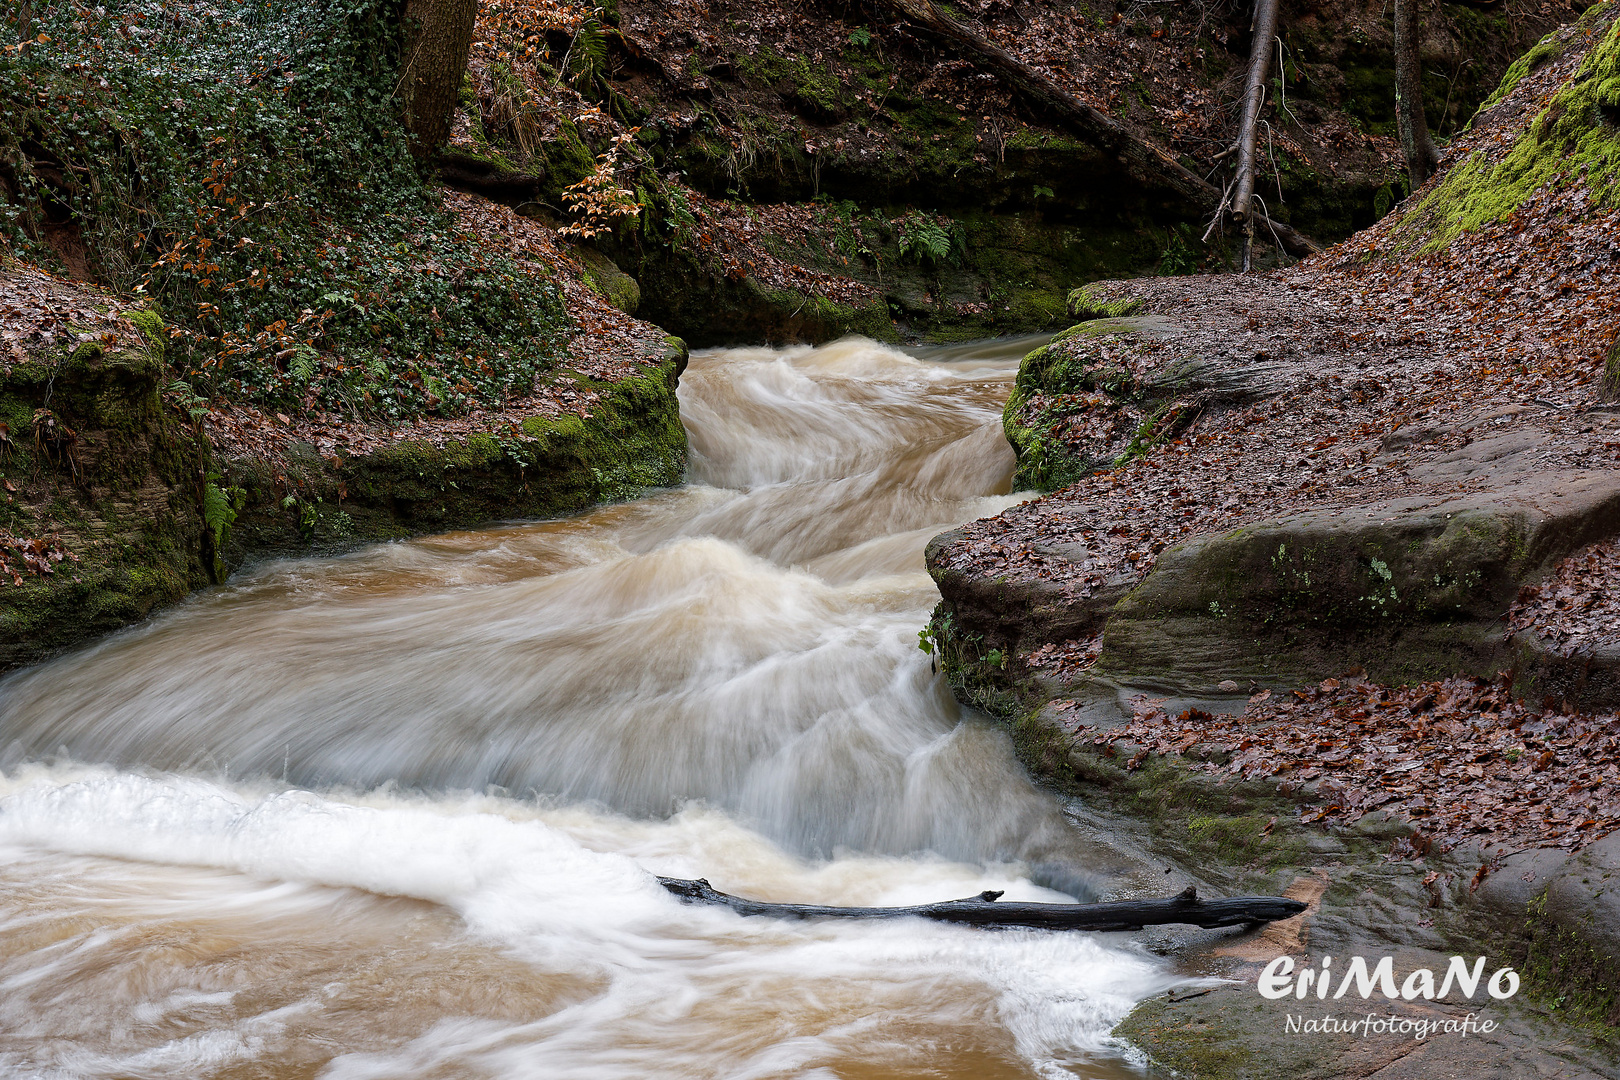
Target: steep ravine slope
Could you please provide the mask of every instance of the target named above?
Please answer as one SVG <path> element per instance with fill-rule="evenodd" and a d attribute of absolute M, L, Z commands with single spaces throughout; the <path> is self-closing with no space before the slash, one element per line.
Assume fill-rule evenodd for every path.
<path fill-rule="evenodd" d="M 1560 55 L 1526 76 L 1448 154 L 1452 166 L 1386 221 L 1299 267 L 1266 275 L 1163 279 L 1093 285 L 1075 293 L 1076 310 L 1117 315 L 1084 322 L 1026 358 L 1005 419 L 1025 484 L 1067 484 L 1054 494 L 937 539 L 929 559 L 946 597 L 940 618 L 1009 657 L 1027 657 L 1044 645 L 1100 638 L 1095 662 L 1082 677 L 1209 694 L 1224 680 L 1285 686 L 1359 664 L 1378 677 L 1490 674 L 1507 665 L 1580 703 L 1611 704 L 1620 687 L 1597 675 L 1603 659 L 1583 656 L 1578 689 L 1531 635 L 1504 641 L 1504 621 L 1517 595 L 1576 549 L 1620 531 L 1620 483 L 1606 359 L 1620 324 L 1612 155 L 1620 137 L 1603 112 L 1620 46 L 1610 36 L 1614 10 L 1602 7 L 1559 35 Z"/>
<path fill-rule="evenodd" d="M 640 284 L 638 312 L 697 344 L 824 339 L 842 334 L 948 340 L 1062 326 L 1066 291 L 1092 279 L 1223 267 L 1232 255 L 1219 230 L 1205 237 L 1209 209 L 1132 175 L 1116 158 L 884 5 L 699 2 L 622 3 L 594 18 L 589 6 L 512 0 L 486 6 L 473 54 L 471 87 L 445 165 L 452 175 L 543 220 L 576 220 L 583 180 L 598 204 L 623 207 L 590 225 L 599 248 Z M 1225 183 L 1250 30 L 1245 5 L 1030 2 L 952 7 L 964 25 L 1062 88 L 1160 143 L 1196 174 Z M 1400 196 L 1387 4 L 1309 1 L 1284 5 L 1280 69 L 1273 84 L 1262 195 L 1277 218 L 1329 242 L 1372 223 Z M 1447 3 L 1425 14 L 1426 99 L 1436 131 L 1449 136 L 1492 89 L 1510 62 L 1574 8 L 1510 0 L 1485 12 Z"/>

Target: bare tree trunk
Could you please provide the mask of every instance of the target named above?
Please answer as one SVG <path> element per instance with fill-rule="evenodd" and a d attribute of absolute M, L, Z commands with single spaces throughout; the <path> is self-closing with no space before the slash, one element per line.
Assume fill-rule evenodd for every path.
<path fill-rule="evenodd" d="M 1418 0 L 1394 0 L 1394 38 L 1396 117 L 1399 136 L 1408 171 L 1411 189 L 1415 191 L 1431 174 L 1438 162 L 1438 154 L 1430 136 L 1423 105 L 1421 60 L 1419 55 Z"/>
<path fill-rule="evenodd" d="M 1171 153 L 1104 112 L 1088 105 L 1018 59 L 939 10 L 931 0 L 879 0 L 885 6 L 904 19 L 935 34 L 1027 98 L 1065 118 L 1094 145 L 1117 156 L 1135 178 L 1147 183 L 1166 186 L 1193 202 L 1212 209 L 1222 204 L 1222 191 L 1183 167 Z M 1319 244 L 1288 226 L 1256 214 L 1256 218 L 1288 253 L 1301 256 L 1322 250 Z"/>
<path fill-rule="evenodd" d="M 405 37 L 400 84 L 404 118 L 413 156 L 423 159 L 448 140 L 453 113 L 465 75 L 479 0 L 406 0 L 404 12 Z"/>
<path fill-rule="evenodd" d="M 1242 116 L 1239 129 L 1237 173 L 1230 211 L 1232 219 L 1243 227 L 1242 271 L 1250 271 L 1254 224 L 1251 215 L 1253 209 L 1258 129 L 1266 94 L 1266 83 L 1277 23 L 1277 0 L 1257 0 Z"/>

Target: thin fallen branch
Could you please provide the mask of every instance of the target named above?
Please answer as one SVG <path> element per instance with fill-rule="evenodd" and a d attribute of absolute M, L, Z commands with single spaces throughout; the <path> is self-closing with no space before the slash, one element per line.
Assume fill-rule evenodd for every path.
<path fill-rule="evenodd" d="M 1307 906 L 1301 901 L 1278 897 L 1258 897 L 1200 900 L 1192 887 L 1174 898 L 1089 904 L 1060 904 L 1025 902 L 996 903 L 1002 892 L 988 891 L 970 898 L 906 907 L 843 907 L 763 902 L 738 897 L 715 890 L 706 879 L 689 880 L 658 877 L 664 888 L 687 902 L 724 906 L 740 914 L 795 919 L 826 918 L 880 919 L 919 918 L 984 927 L 1014 927 L 1054 930 L 1119 931 L 1172 923 L 1215 928 L 1270 922 L 1299 915 Z"/>
<path fill-rule="evenodd" d="M 1166 186 L 1198 205 L 1211 209 L 1222 204 L 1222 191 L 1186 168 L 1168 151 L 1101 110 L 1087 104 L 1017 58 L 940 10 L 931 0 L 879 0 L 906 21 L 935 35 L 1033 102 L 1063 117 L 1093 145 L 1116 156 L 1139 181 Z M 1284 224 L 1271 221 L 1270 227 L 1287 253 L 1300 257 L 1323 250 L 1315 241 Z"/>

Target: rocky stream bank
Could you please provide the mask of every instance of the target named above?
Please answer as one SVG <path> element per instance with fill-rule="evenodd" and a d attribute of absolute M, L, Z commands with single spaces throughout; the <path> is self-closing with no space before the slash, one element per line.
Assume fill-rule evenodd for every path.
<path fill-rule="evenodd" d="M 1145 848 L 1220 889 L 1287 892 L 1313 903 L 1306 915 L 1241 942 L 1174 942 L 1183 964 L 1239 980 L 1207 994 L 1144 1003 L 1119 1031 L 1156 1061 L 1191 1076 L 1615 1075 L 1620 943 L 1614 936 L 1620 748 L 1620 627 L 1611 608 L 1620 520 L 1620 427 L 1611 346 L 1620 323 L 1608 103 L 1617 49 L 1612 7 L 1600 5 L 1546 41 L 1448 150 L 1441 174 L 1376 226 L 1297 267 L 1265 276 L 1096 283 L 1069 297 L 1077 324 L 1025 359 L 1004 419 L 1023 483 L 1052 493 L 935 538 L 926 558 L 943 595 L 927 639 L 962 698 L 1006 719 L 1025 763 L 1087 814 L 1135 822 Z M 1503 1022 L 1495 1035 L 1470 1041 L 1288 1033 L 1283 1008 L 1255 993 L 1261 965 L 1278 954 L 1392 956 L 1402 972 L 1462 953 L 1506 958 L 1523 975 L 1525 994 L 1485 1008 Z M 1417 1016 L 1474 1008 L 1372 997 L 1373 1012 Z"/>
<path fill-rule="evenodd" d="M 593 290 L 566 248 L 551 246 L 553 268 L 578 323 L 570 351 L 549 376 L 501 408 L 398 424 L 362 424 L 320 414 L 295 415 L 192 398 L 163 361 L 169 328 L 155 310 L 129 307 L 107 292 L 17 264 L 0 269 L 10 355 L 0 360 L 0 470 L 5 487 L 0 543 L 0 669 L 27 664 L 143 618 L 261 557 L 335 553 L 366 543 L 504 519 L 558 516 L 682 481 L 687 451 L 675 393 L 688 354 L 684 342 L 622 314 Z M 484 210 L 531 240 L 544 231 L 496 206 Z"/>

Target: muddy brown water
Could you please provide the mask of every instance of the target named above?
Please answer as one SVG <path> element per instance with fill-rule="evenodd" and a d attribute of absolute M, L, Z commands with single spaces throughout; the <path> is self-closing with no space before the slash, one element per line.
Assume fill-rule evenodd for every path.
<path fill-rule="evenodd" d="M 706 876 L 720 888 L 763 898 L 833 904 L 907 904 L 1004 888 L 1010 898 L 1063 899 L 1041 883 L 1084 882 L 1089 854 L 1051 799 L 1030 784 L 998 729 L 960 710 L 916 640 L 938 596 L 921 562 L 930 535 L 1015 501 L 999 414 L 1027 340 L 906 353 L 851 338 L 816 349 L 732 349 L 695 355 L 679 393 L 693 453 L 688 485 L 563 521 L 502 525 L 367 548 L 342 558 L 267 563 L 144 625 L 0 683 L 0 1068 L 15 1077 L 636 1078 L 1120 1077 L 1142 1074 L 1106 1034 L 1136 1001 L 1175 982 L 1167 965 L 1116 936 L 991 933 L 930 924 L 792 924 L 679 905 L 650 875 Z"/>

